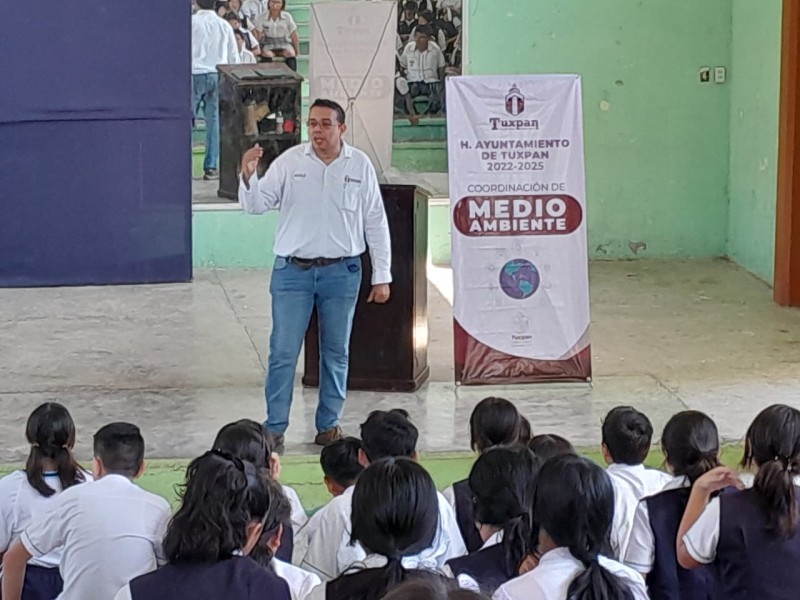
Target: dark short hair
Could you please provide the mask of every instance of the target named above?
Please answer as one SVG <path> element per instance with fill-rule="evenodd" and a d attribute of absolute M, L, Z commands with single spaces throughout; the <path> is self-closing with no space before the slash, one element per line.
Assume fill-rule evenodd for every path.
<path fill-rule="evenodd" d="M 344 487 L 349 487 L 354 483 L 363 470 L 363 466 L 359 463 L 358 451 L 362 448 L 361 441 L 357 438 L 350 436 L 340 439 L 323 448 L 320 457 L 320 464 L 325 475 L 338 484 Z"/>
<path fill-rule="evenodd" d="M 543 462 L 548 460 L 553 457 L 565 454 L 573 455 L 577 455 L 575 449 L 571 443 L 563 437 L 553 434 L 541 434 L 532 437 L 528 445 L 529 449 Z"/>
<path fill-rule="evenodd" d="M 346 118 L 346 113 L 340 104 L 332 100 L 319 98 L 314 101 L 308 111 L 316 107 L 326 108 L 334 110 L 340 124 L 345 124 Z"/>
<path fill-rule="evenodd" d="M 443 578 L 427 578 L 423 579 L 412 579 L 394 588 L 382 600 L 490 600 L 490 596 L 469 590 L 460 588 L 456 581 Z"/>
<path fill-rule="evenodd" d="M 509 400 L 498 397 L 487 397 L 480 401 L 472 411 L 469 424 L 470 438 L 470 444 L 473 451 L 480 452 L 490 447 L 498 445 L 510 445 L 518 442 L 520 434 L 520 415 L 516 407 Z"/>
<path fill-rule="evenodd" d="M 631 465 L 637 465 L 643 463 L 647 456 L 651 446 L 653 431 L 653 427 L 647 416 L 630 406 L 620 406 L 611 410 L 607 415 L 602 426 L 602 441 L 615 463 Z"/>
<path fill-rule="evenodd" d="M 410 421 L 408 412 L 402 409 L 393 409 L 388 411 L 378 410 L 372 412 L 361 426 L 362 447 L 370 462 L 389 457 L 402 457 L 411 458 L 415 454 L 419 433 L 417 427 Z"/>
<path fill-rule="evenodd" d="M 241 19 L 235 11 L 230 11 L 225 15 L 224 19 L 228 21 L 239 21 L 241 24 Z"/>
<path fill-rule="evenodd" d="M 426 35 L 431 38 L 433 37 L 433 31 L 432 27 L 426 24 L 427 25 L 419 25 L 416 29 L 416 34 L 422 34 Z"/>
<path fill-rule="evenodd" d="M 214 10 L 217 6 L 217 0 L 196 0 L 197 5 L 200 9 L 209 10 Z"/>
<path fill-rule="evenodd" d="M 418 7 L 417 3 L 412 1 L 409 1 L 404 3 L 402 7 L 402 11 L 406 11 L 410 10 L 417 11 Z"/>
<path fill-rule="evenodd" d="M 265 518 L 261 536 L 249 556 L 264 567 L 268 567 L 274 557 L 273 553 L 268 544 L 283 526 L 284 531 L 292 529 L 291 513 L 291 505 L 281 485 L 277 482 L 271 479 L 266 482 L 268 492 L 270 497 L 268 513 Z"/>
<path fill-rule="evenodd" d="M 433 12 L 429 10 L 426 10 L 420 13 L 419 12 L 419 16 L 423 18 L 429 22 L 430 23 L 434 21 L 435 20 L 435 16 Z"/>
<path fill-rule="evenodd" d="M 98 430 L 94 436 L 93 445 L 94 456 L 101 460 L 105 469 L 110 473 L 123 475 L 127 477 L 133 477 L 140 471 L 144 459 L 145 443 L 139 428 L 133 424 L 122 422 L 116 422 L 107 425 Z"/>
<path fill-rule="evenodd" d="M 249 419 L 242 419 L 223 426 L 218 433 L 211 448 L 228 453 L 239 459 L 253 464 L 259 469 L 269 469 L 271 456 L 274 450 L 273 439 L 260 423 Z"/>

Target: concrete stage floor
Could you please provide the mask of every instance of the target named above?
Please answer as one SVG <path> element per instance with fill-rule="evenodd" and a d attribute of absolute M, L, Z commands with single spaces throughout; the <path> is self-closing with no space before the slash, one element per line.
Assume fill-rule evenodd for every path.
<path fill-rule="evenodd" d="M 688 408 L 706 411 L 716 419 L 724 440 L 740 439 L 753 416 L 766 405 L 779 401 L 800 407 L 800 311 L 774 306 L 768 287 L 738 267 L 721 261 L 597 262 L 591 268 L 595 384 L 504 388 L 456 388 L 452 381 L 451 277 L 448 270 L 431 268 L 429 278 L 431 380 L 416 394 L 350 393 L 342 425 L 353 434 L 369 410 L 405 406 L 420 428 L 422 451 L 467 450 L 467 421 L 473 405 L 487 394 L 504 395 L 517 402 L 537 433 L 556 432 L 583 446 L 598 444 L 601 419 L 616 404 L 633 404 L 651 416 L 657 431 L 674 412 Z M 197 271 L 195 283 L 182 285 L 0 290 L 0 462 L 20 461 L 27 453 L 23 427 L 30 411 L 41 402 L 54 399 L 68 405 L 79 426 L 78 455 L 89 457 L 92 432 L 112 420 L 129 420 L 143 427 L 150 457 L 172 458 L 193 456 L 208 448 L 218 427 L 240 417 L 264 419 L 263 381 L 270 325 L 267 271 Z M 299 372 L 287 447 L 289 453 L 311 453 L 316 392 L 299 387 Z"/>

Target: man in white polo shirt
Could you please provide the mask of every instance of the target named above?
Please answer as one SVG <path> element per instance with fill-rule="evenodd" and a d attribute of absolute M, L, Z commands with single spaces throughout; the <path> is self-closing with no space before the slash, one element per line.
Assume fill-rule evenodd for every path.
<path fill-rule="evenodd" d="M 31 558 L 42 556 L 58 548 L 63 548 L 60 569 L 65 584 L 58 600 L 110 599 L 133 578 L 151 571 L 164 562 L 162 542 L 170 515 L 169 503 L 161 497 L 145 491 L 132 482 L 144 471 L 144 441 L 137 426 L 127 423 L 112 423 L 101 428 L 94 436 L 94 481 L 71 487 L 62 492 L 46 512 L 35 516 L 28 527 L 3 557 L 2 596 L 4 600 L 20 600 L 26 565 Z"/>
<path fill-rule="evenodd" d="M 192 17 L 192 74 L 193 108 L 195 118 L 199 115 L 201 104 L 206 124 L 206 149 L 204 163 L 204 179 L 209 180 L 218 178 L 219 143 L 219 94 L 217 66 L 221 64 L 234 64 L 238 62 L 239 52 L 232 27 L 214 11 L 215 0 L 197 0 L 198 10 Z"/>
<path fill-rule="evenodd" d="M 442 52 L 438 45 L 431 41 L 432 31 L 430 25 L 422 25 L 416 28 L 415 39 L 407 45 L 399 59 L 402 77 L 398 78 L 396 82 L 398 92 L 404 97 L 406 108 L 412 123 L 416 124 L 418 120 L 413 101 L 415 97 L 426 95 L 429 99 L 429 107 L 428 112 L 435 114 L 443 111 L 443 84 L 446 61 Z"/>
<path fill-rule="evenodd" d="M 352 323 L 361 283 L 361 256 L 368 244 L 372 263 L 372 288 L 367 301 L 381 304 L 389 301 L 391 276 L 391 250 L 388 223 L 375 171 L 367 155 L 344 143 L 345 113 L 341 106 L 331 100 L 316 100 L 311 107 L 307 124 L 311 142 L 290 148 L 274 161 L 263 178 L 259 179 L 255 169 L 264 151 L 256 145 L 244 154 L 239 195 L 240 206 L 249 214 L 261 214 L 270 210 L 280 211 L 273 252 L 276 256 L 270 288 L 272 299 L 272 326 L 266 387 L 267 419 L 264 425 L 271 432 L 280 448 L 288 425 L 297 361 L 313 309 L 318 311 L 320 334 L 320 384 L 315 443 L 323 446 L 343 437 L 339 424 L 345 402 Z"/>

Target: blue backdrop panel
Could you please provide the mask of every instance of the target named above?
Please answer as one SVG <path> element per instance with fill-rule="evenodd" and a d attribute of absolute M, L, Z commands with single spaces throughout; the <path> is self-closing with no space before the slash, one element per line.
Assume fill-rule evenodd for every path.
<path fill-rule="evenodd" d="M 191 208 L 190 3 L 181 1 L 141 0 L 137 3 L 85 0 L 77 10 L 74 3 L 54 3 L 50 0 L 27 0 L 25 14 L 36 20 L 5 29 L 0 41 L 0 79 L 3 83 L 0 95 L 0 286 L 133 283 L 183 281 L 191 279 Z"/>

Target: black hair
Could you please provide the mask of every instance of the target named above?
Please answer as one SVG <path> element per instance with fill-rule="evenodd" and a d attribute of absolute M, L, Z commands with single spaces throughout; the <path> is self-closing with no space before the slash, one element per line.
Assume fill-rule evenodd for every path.
<path fill-rule="evenodd" d="M 93 445 L 94 456 L 100 459 L 106 471 L 110 473 L 123 475 L 130 478 L 135 477 L 141 469 L 144 459 L 145 443 L 139 428 L 133 424 L 122 422 L 115 422 L 107 425 L 98 430 L 94 436 Z"/>
<path fill-rule="evenodd" d="M 362 447 L 369 461 L 373 462 L 382 458 L 393 457 L 405 457 L 410 458 L 414 456 L 419 433 L 415 425 L 410 421 L 408 412 L 402 409 L 393 409 L 388 411 L 378 410 L 372 412 L 361 426 L 361 433 Z"/>
<path fill-rule="evenodd" d="M 652 440 L 653 427 L 647 416 L 630 406 L 619 406 L 610 411 L 603 422 L 602 429 L 602 442 L 607 448 L 614 462 L 619 464 L 636 465 L 643 463 L 649 452 Z"/>
<path fill-rule="evenodd" d="M 258 422 L 248 419 L 242 419 L 222 426 L 214 441 L 212 448 L 228 453 L 243 461 L 251 463 L 259 469 L 269 469 L 271 457 L 274 450 L 274 441 L 269 433 Z"/>
<path fill-rule="evenodd" d="M 343 598 L 367 600 L 383 597 L 387 590 L 411 577 L 424 576 L 421 572 L 406 570 L 402 565 L 402 558 L 420 553 L 432 544 L 437 532 L 439 520 L 439 503 L 436 488 L 432 478 L 421 465 L 407 458 L 386 458 L 371 464 L 358 479 L 352 498 L 352 524 L 351 543 L 359 542 L 368 554 L 377 554 L 387 558 L 385 567 L 365 570 L 355 576 L 346 574 L 330 583 L 343 587 Z"/>
<path fill-rule="evenodd" d="M 473 451 L 479 452 L 496 445 L 510 445 L 518 442 L 520 433 L 520 415 L 514 404 L 504 398 L 494 397 L 487 397 L 479 402 L 472 411 L 469 424 L 470 438 L 470 445 Z"/>
<path fill-rule="evenodd" d="M 548 460 L 539 471 L 533 505 L 533 518 L 535 527 L 547 534 L 558 547 L 568 548 L 573 557 L 580 561 L 586 569 L 569 584 L 567 596 L 570 600 L 633 600 L 633 595 L 625 581 L 602 567 L 598 560 L 612 523 L 614 512 L 614 489 L 609 477 L 601 467 L 585 458 L 571 455 L 561 455 Z"/>
<path fill-rule="evenodd" d="M 25 435 L 31 447 L 26 464 L 25 471 L 28 483 L 42 496 L 49 497 L 57 492 L 46 483 L 44 465 L 45 461 L 53 461 L 62 489 L 66 489 L 74 485 L 85 481 L 85 473 L 72 454 L 76 436 L 75 426 L 71 415 L 62 404 L 47 402 L 37 407 L 28 418 Z"/>
<path fill-rule="evenodd" d="M 209 10 L 216 10 L 217 6 L 217 0 L 196 0 L 197 5 L 200 9 Z"/>
<path fill-rule="evenodd" d="M 221 451 L 209 451 L 191 462 L 187 469 L 185 482 L 180 493 L 181 505 L 170 521 L 164 540 L 164 550 L 169 563 L 213 563 L 229 558 L 242 549 L 247 540 L 248 526 L 254 522 L 262 522 L 270 510 L 270 495 L 265 474 L 251 464 Z"/>
<path fill-rule="evenodd" d="M 286 8 L 286 0 L 281 0 L 281 9 L 283 12 Z"/>
<path fill-rule="evenodd" d="M 358 452 L 362 445 L 359 439 L 351 436 L 347 436 L 340 439 L 323 448 L 320 455 L 320 464 L 325 475 L 342 487 L 348 487 L 354 484 L 364 468 L 359 461 Z"/>
<path fill-rule="evenodd" d="M 690 410 L 680 412 L 672 416 L 665 426 L 661 438 L 661 447 L 666 461 L 670 466 L 674 475 L 687 477 L 692 484 L 705 473 L 716 467 L 720 466 L 719 455 L 720 448 L 718 430 L 713 420 L 702 412 Z"/>
<path fill-rule="evenodd" d="M 531 439 L 533 434 L 532 429 L 530 422 L 524 415 L 520 414 L 519 419 L 519 425 L 518 444 L 522 445 L 527 446 Z"/>
<path fill-rule="evenodd" d="M 230 11 L 225 15 L 224 19 L 227 21 L 231 21 L 235 20 L 240 22 L 241 24 L 241 19 L 235 11 Z"/>
<path fill-rule="evenodd" d="M 490 600 L 489 596 L 469 590 L 460 588 L 456 581 L 442 578 L 428 578 L 424 579 L 416 579 L 405 582 L 391 590 L 382 600 Z"/>
<path fill-rule="evenodd" d="M 501 527 L 503 534 L 502 545 L 503 545 L 507 573 L 516 575 L 523 560 L 536 551 L 532 538 L 532 530 L 530 509 L 532 505 L 536 479 L 541 463 L 527 447 L 495 447 L 487 450 L 479 456 L 472 468 L 467 482 L 472 493 L 475 521 L 480 524 Z"/>
<path fill-rule="evenodd" d="M 432 11 L 428 10 L 426 10 L 420 13 L 419 12 L 419 17 L 426 19 L 428 23 L 432 23 L 434 21 L 435 17 Z"/>
<path fill-rule="evenodd" d="M 315 107 L 327 108 L 335 111 L 339 124 L 345 124 L 346 120 L 346 115 L 344 110 L 340 104 L 332 100 L 317 98 L 312 104 L 308 112 Z"/>
<path fill-rule="evenodd" d="M 412 1 L 408 1 L 403 4 L 402 8 L 402 12 L 412 10 L 416 13 L 418 6 L 416 2 Z"/>
<path fill-rule="evenodd" d="M 778 404 L 770 406 L 759 413 L 747 430 L 744 454 L 741 465 L 748 468 L 755 464 L 758 468 L 754 483 L 754 489 L 764 501 L 770 530 L 775 531 L 784 537 L 791 537 L 797 531 L 800 515 L 794 482 L 794 477 L 800 473 L 800 411 L 792 407 Z"/>
<path fill-rule="evenodd" d="M 279 531 L 282 526 L 284 530 L 292 528 L 291 513 L 291 505 L 283 490 L 282 486 L 277 482 L 271 479 L 266 482 L 269 496 L 269 510 L 265 518 L 261 535 L 258 542 L 249 556 L 264 567 L 269 567 L 274 557 L 273 553 L 268 544 Z"/>
<path fill-rule="evenodd" d="M 543 462 L 544 462 L 555 456 L 567 454 L 572 455 L 577 455 L 576 450 L 570 442 L 561 436 L 553 434 L 541 434 L 532 437 L 528 445 L 529 449 Z"/>
<path fill-rule="evenodd" d="M 432 39 L 434 34 L 432 27 L 427 24 L 417 26 L 416 31 L 417 34 L 422 34 L 426 35 Z"/>

